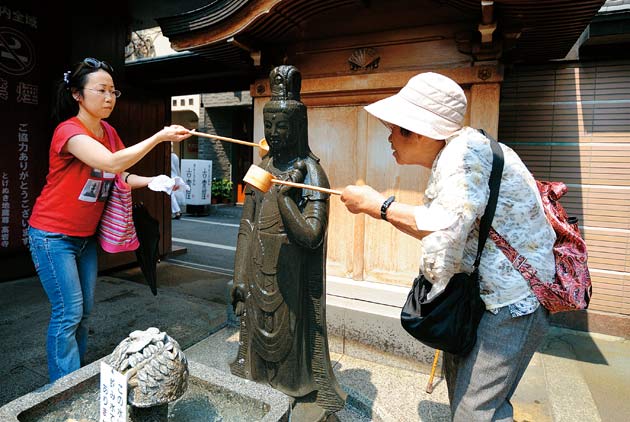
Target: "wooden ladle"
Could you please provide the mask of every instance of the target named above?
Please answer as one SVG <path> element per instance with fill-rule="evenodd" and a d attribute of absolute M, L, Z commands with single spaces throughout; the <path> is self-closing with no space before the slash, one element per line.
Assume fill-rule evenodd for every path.
<path fill-rule="evenodd" d="M 259 143 L 249 142 L 227 137 L 204 133 L 193 130 L 188 130 L 192 135 L 214 139 L 235 143 L 245 145 L 251 146 L 259 148 L 259 155 L 262 157 L 266 155 L 269 151 L 269 146 L 267 142 L 264 138 L 259 141 Z"/>
<path fill-rule="evenodd" d="M 268 172 L 260 167 L 252 164 L 243 179 L 248 184 L 262 192 L 267 192 L 270 190 L 272 183 L 273 183 L 311 190 L 337 195 L 341 195 L 341 191 L 310 185 L 275 179 L 272 174 L 273 173 Z"/>

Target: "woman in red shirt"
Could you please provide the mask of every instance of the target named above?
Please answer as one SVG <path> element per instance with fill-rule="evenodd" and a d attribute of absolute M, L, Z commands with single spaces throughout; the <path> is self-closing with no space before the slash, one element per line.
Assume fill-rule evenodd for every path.
<path fill-rule="evenodd" d="M 188 130 L 178 125 L 165 127 L 147 139 L 126 149 L 115 130 L 104 119 L 109 117 L 121 92 L 115 88 L 112 76 L 114 70 L 108 63 L 92 58 L 86 58 L 65 74 L 59 85 L 54 116 L 59 123 L 54 132 L 50 148 L 49 169 L 45 185 L 35 204 L 29 222 L 29 247 L 38 275 L 51 303 L 52 310 L 47 337 L 47 346 L 49 377 L 51 382 L 79 368 L 86 349 L 88 319 L 94 302 L 94 291 L 97 275 L 97 251 L 95 233 L 114 177 L 118 173 L 133 188 L 146 187 L 153 178 L 128 173 L 126 170 L 142 159 L 148 152 L 161 142 L 180 142 L 190 136 Z M 116 150 L 112 152 L 109 134 L 114 137 Z"/>

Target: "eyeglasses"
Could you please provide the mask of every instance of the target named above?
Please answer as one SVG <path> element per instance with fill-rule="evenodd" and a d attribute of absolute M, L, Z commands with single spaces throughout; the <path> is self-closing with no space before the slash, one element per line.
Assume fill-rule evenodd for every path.
<path fill-rule="evenodd" d="M 92 91 L 103 97 L 110 97 L 119 98 L 122 94 L 120 90 L 116 90 L 108 91 L 110 90 L 101 89 L 83 88 Z"/>
<path fill-rule="evenodd" d="M 97 59 L 89 57 L 88 57 L 84 59 L 83 59 L 82 63 L 92 68 L 102 68 L 110 72 L 114 71 L 112 66 L 106 62 L 105 61 L 101 61 Z"/>

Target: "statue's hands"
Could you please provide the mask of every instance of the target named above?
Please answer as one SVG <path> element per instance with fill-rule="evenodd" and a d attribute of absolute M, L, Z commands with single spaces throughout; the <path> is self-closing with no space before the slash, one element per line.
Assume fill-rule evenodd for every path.
<path fill-rule="evenodd" d="M 293 163 L 293 169 L 285 174 L 284 180 L 296 183 L 301 183 L 304 181 L 307 170 L 304 161 L 300 160 Z M 287 195 L 293 187 L 285 185 L 278 185 L 279 192 L 283 195 Z"/>
<path fill-rule="evenodd" d="M 245 309 L 245 300 L 247 296 L 247 290 L 245 284 L 239 282 L 235 282 L 232 288 L 230 293 L 232 306 L 234 311 L 237 316 L 241 316 Z"/>

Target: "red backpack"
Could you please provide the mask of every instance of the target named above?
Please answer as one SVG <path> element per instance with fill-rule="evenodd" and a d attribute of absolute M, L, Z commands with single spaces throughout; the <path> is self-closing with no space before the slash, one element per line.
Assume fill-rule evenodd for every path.
<path fill-rule="evenodd" d="M 489 235 L 514 266 L 530 284 L 532 291 L 543 306 L 552 313 L 575 310 L 587 309 L 592 293 L 591 279 L 587 263 L 587 254 L 586 245 L 579 230 L 576 217 L 568 217 L 566 211 L 558 201 L 568 190 L 566 185 L 561 182 L 549 182 L 536 180 L 537 186 L 541 196 L 545 214 L 556 234 L 556 240 L 553 249 L 556 271 L 555 278 L 552 283 L 544 283 L 536 276 L 536 271 L 508 242 L 492 229 Z"/>
<path fill-rule="evenodd" d="M 577 217 L 568 217 L 566 211 L 558 201 L 568 190 L 567 186 L 561 182 L 536 181 L 537 187 L 541 196 L 544 212 L 556 235 L 556 240 L 553 247 L 556 271 L 554 279 L 551 283 L 544 283 L 537 276 L 537 271 L 527 261 L 525 257 L 521 255 L 501 236 L 491 227 L 489 236 L 512 264 L 530 284 L 531 289 L 541 304 L 551 313 L 587 309 L 591 298 L 592 290 L 590 274 L 587 264 L 587 255 L 586 244 L 579 230 Z M 492 142 L 497 142 L 494 138 L 482 129 L 478 130 Z"/>
<path fill-rule="evenodd" d="M 536 180 L 536 185 L 540 194 L 547 219 L 556 233 L 556 241 L 553 246 L 553 255 L 556 261 L 556 275 L 551 283 L 543 283 L 536 274 L 536 269 L 530 265 L 525 257 L 520 254 L 498 233 L 491 227 L 488 235 L 509 260 L 517 271 L 521 273 L 528 282 L 538 301 L 551 313 L 570 311 L 576 311 L 588 308 L 588 304 L 591 300 L 591 275 L 588 269 L 587 260 L 586 244 L 577 225 L 578 221 L 577 217 L 569 217 L 563 207 L 558 201 L 567 191 L 567 185 L 561 182 L 545 182 Z M 497 141 L 482 129 L 478 130 L 493 143 Z"/>

